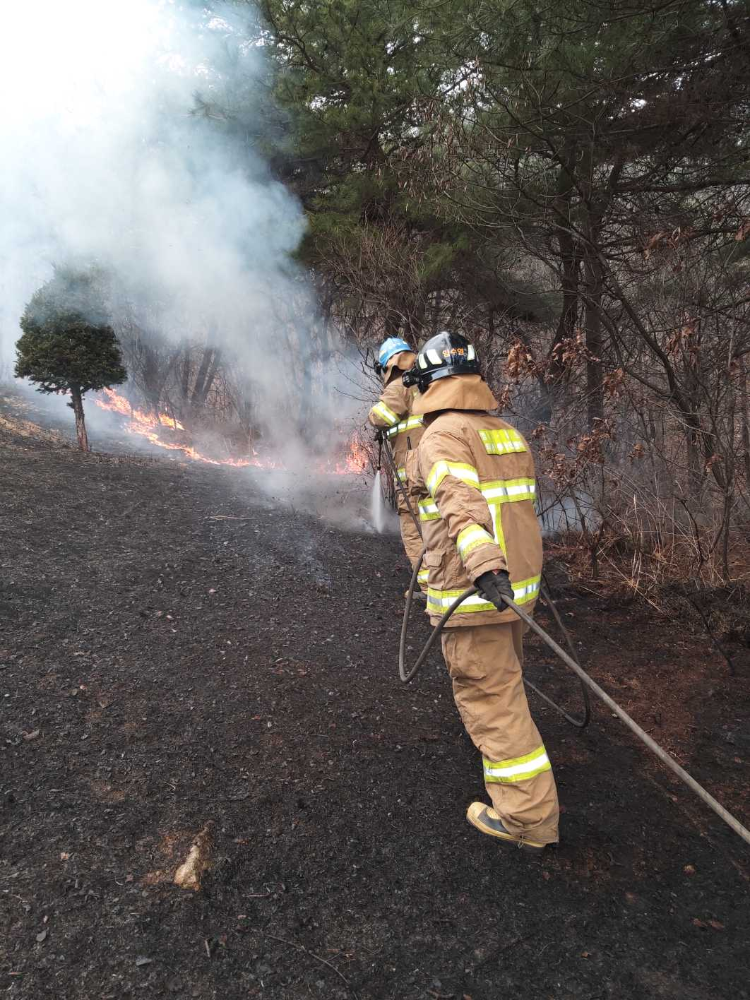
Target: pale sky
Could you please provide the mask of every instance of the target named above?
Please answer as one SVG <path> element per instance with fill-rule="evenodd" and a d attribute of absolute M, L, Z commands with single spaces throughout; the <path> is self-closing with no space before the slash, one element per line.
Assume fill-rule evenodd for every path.
<path fill-rule="evenodd" d="M 12 96 L 3 111 L 5 139 L 12 141 L 14 127 L 22 128 L 50 116 L 70 118 L 71 125 L 90 122 L 106 102 L 127 91 L 133 80 L 142 75 L 143 61 L 155 58 L 169 46 L 171 23 L 169 0 L 128 0 L 122 3 L 111 0 L 20 0 L 5 6 L 0 23 L 0 92 Z"/>

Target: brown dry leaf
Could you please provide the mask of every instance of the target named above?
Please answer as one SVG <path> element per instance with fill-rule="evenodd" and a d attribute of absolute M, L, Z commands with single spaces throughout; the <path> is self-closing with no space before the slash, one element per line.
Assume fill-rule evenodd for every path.
<path fill-rule="evenodd" d="M 37 729 L 28 733 L 23 731 L 22 735 L 24 740 L 29 741 L 36 739 L 40 734 L 41 730 Z"/>
<path fill-rule="evenodd" d="M 60 860 L 62 861 L 66 861 L 70 859 L 70 853 L 66 852 L 61 852 L 60 856 Z"/>
<path fill-rule="evenodd" d="M 707 924 L 698 918 L 693 918 L 692 922 L 694 926 L 702 928 L 706 928 Z"/>
<path fill-rule="evenodd" d="M 684 870 L 685 874 L 691 876 L 695 874 L 696 870 L 694 866 L 690 864 L 684 866 Z"/>
<path fill-rule="evenodd" d="M 709 926 L 716 930 L 723 930 L 724 926 L 721 922 L 713 919 L 708 921 Z"/>
<path fill-rule="evenodd" d="M 190 889 L 194 891 L 199 891 L 201 887 L 201 879 L 203 875 L 211 866 L 210 856 L 213 844 L 212 831 L 212 825 L 210 821 L 196 836 L 185 861 L 177 870 L 174 877 L 175 884 L 185 889 Z"/>

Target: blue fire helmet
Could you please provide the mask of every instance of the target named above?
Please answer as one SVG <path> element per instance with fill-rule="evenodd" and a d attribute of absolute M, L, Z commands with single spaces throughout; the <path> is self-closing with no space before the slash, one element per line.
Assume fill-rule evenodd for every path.
<path fill-rule="evenodd" d="M 392 337 L 385 340 L 381 346 L 378 353 L 378 364 L 383 370 L 390 359 L 396 354 L 407 351 L 411 353 L 412 349 L 404 339 L 396 337 Z"/>

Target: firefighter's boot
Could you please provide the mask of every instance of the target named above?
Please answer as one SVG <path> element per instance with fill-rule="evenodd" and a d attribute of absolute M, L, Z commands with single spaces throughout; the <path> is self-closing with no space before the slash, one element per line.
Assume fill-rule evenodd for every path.
<path fill-rule="evenodd" d="M 507 843 L 530 853 L 541 853 L 546 845 L 533 840 L 511 834 L 505 828 L 500 818 L 494 809 L 481 802 L 473 802 L 467 810 L 467 821 L 483 833 L 501 840 Z"/>

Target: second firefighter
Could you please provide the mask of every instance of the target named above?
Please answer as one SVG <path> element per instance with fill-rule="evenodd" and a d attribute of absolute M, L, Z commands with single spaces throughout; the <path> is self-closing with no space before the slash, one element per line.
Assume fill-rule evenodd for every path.
<path fill-rule="evenodd" d="M 384 341 L 379 350 L 376 368 L 382 374 L 384 389 L 379 400 L 371 409 L 368 416 L 369 422 L 384 434 L 387 445 L 391 449 L 399 480 L 404 484 L 406 477 L 405 466 L 407 454 L 410 449 L 416 449 L 423 432 L 423 416 L 412 415 L 412 406 L 417 396 L 417 388 L 406 388 L 402 381 L 403 374 L 412 367 L 416 360 L 416 355 L 404 339 L 392 337 Z M 413 571 L 422 553 L 422 539 L 401 489 L 396 485 L 396 496 L 402 542 Z M 419 575 L 418 583 L 423 587 L 426 583 L 427 573 L 425 568 Z"/>

